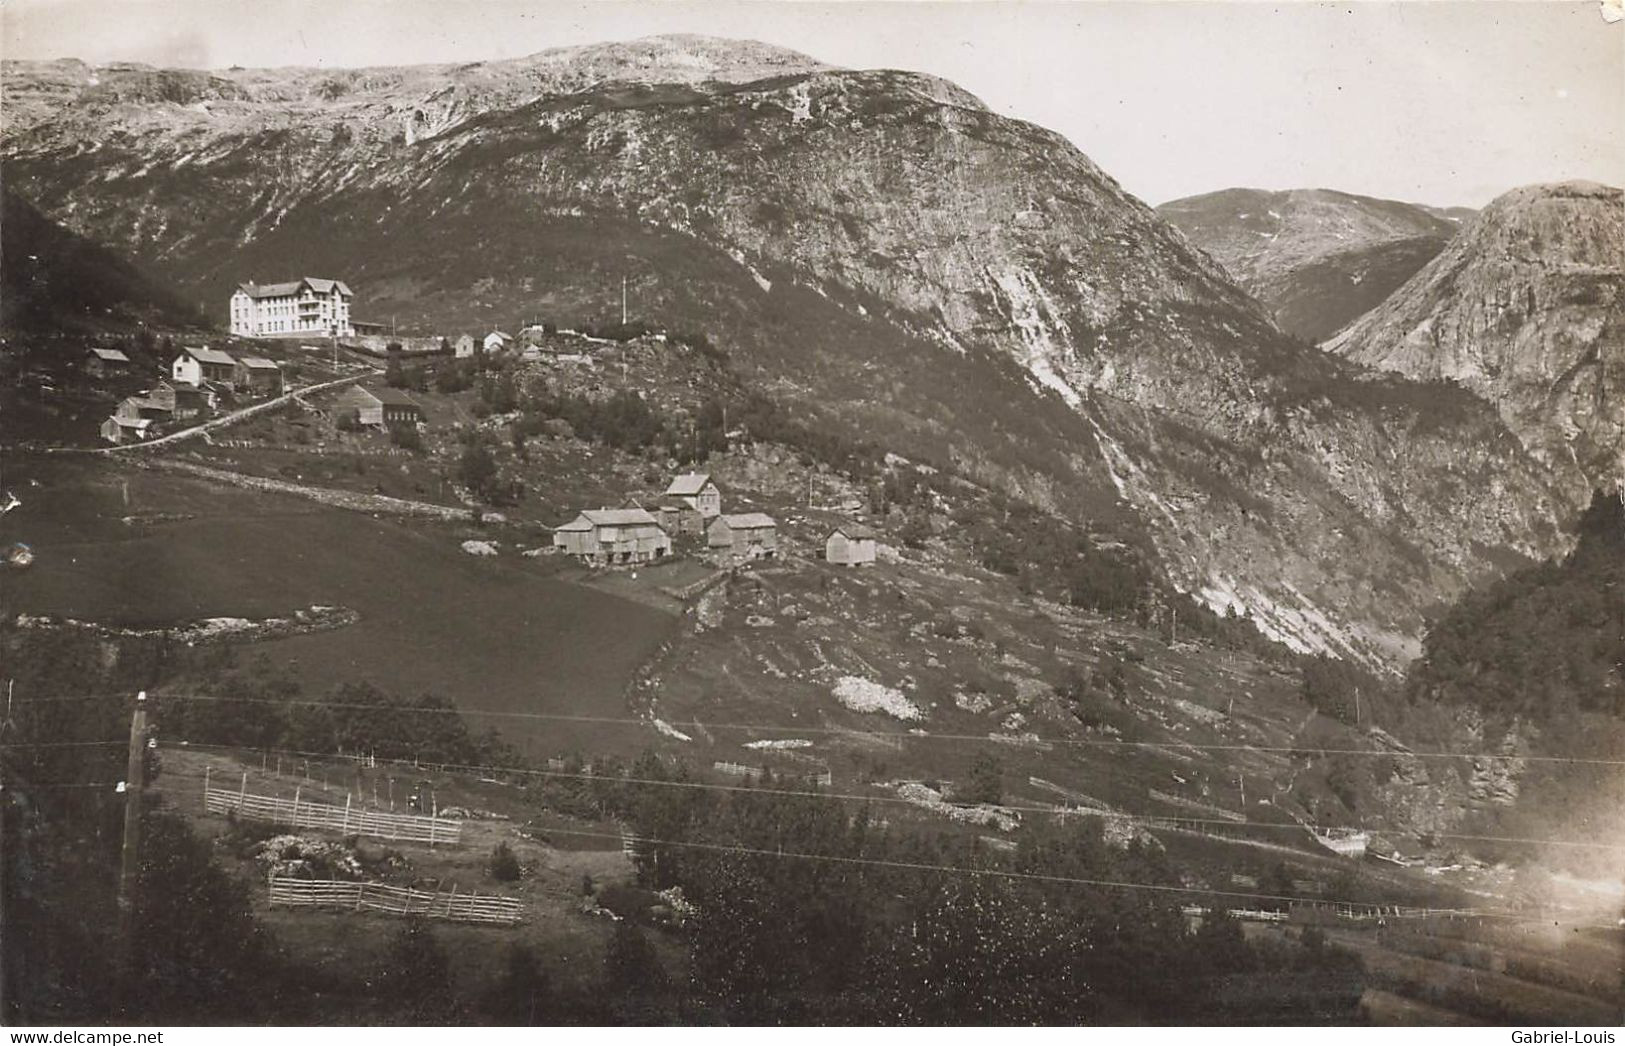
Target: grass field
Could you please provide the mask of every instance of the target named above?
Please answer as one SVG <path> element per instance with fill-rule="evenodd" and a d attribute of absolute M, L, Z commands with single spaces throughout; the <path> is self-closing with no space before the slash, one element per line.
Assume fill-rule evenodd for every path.
<path fill-rule="evenodd" d="M 97 464 L 32 461 L 5 470 L 23 505 L 6 516 L 1 536 L 28 543 L 38 556 L 32 568 L 8 577 L 3 598 L 8 609 L 149 628 L 206 616 L 269 616 L 316 604 L 344 605 L 359 612 L 362 620 L 349 628 L 264 642 L 249 648 L 293 669 L 308 690 L 320 691 L 340 682 L 363 679 L 401 694 L 437 693 L 469 707 L 518 712 L 624 717 L 623 690 L 637 668 L 662 642 L 678 619 L 667 611 L 549 575 L 548 569 L 511 556 L 493 562 L 462 553 L 458 528 L 379 520 L 291 498 L 220 487 L 182 477 Z M 511 740 L 538 753 L 573 751 L 636 751 L 653 735 L 646 730 L 616 726 L 532 724 L 508 718 L 471 722 L 477 729 L 498 725 Z"/>
<path fill-rule="evenodd" d="M 578 998 L 598 990 L 612 921 L 583 911 L 582 879 L 589 876 L 598 888 L 632 881 L 634 870 L 616 842 L 595 848 L 541 845 L 523 828 L 533 811 L 522 792 L 447 775 L 426 774 L 443 806 L 456 804 L 512 818 L 463 822 L 462 846 L 439 846 L 368 839 L 362 844 L 374 852 L 397 850 L 406 864 L 391 880 L 444 890 L 455 884 L 460 892 L 481 892 L 520 898 L 526 904 L 526 919 L 514 928 L 433 922 L 433 934 L 452 958 L 453 978 L 460 989 L 474 990 L 497 981 L 511 946 L 519 943 L 533 948 L 550 981 L 549 998 Z M 313 978 L 328 983 L 332 998 L 312 1000 L 311 1023 L 356 1021 L 355 1007 L 373 1004 L 367 984 L 404 921 L 388 914 L 269 907 L 264 875 L 252 861 L 234 859 L 222 849 L 221 865 L 248 884 L 253 909 L 286 951 L 297 956 Z M 211 767 L 214 784 L 235 783 L 246 770 L 249 791 L 288 798 L 298 789 L 306 799 L 342 804 L 351 779 L 342 779 L 338 763 L 313 766 L 310 781 L 289 765 L 281 777 L 260 771 L 258 761 L 225 753 L 169 749 L 153 791 L 165 806 L 189 818 L 198 832 L 212 838 L 230 831 L 227 819 L 202 812 L 203 769 Z M 498 841 L 509 844 L 525 871 L 517 882 L 498 882 L 489 875 L 488 858 Z M 681 970 L 681 941 L 653 932 L 651 942 L 675 974 Z M 361 784 L 370 786 L 376 777 L 394 776 L 401 796 L 417 776 L 409 771 L 381 770 L 368 772 Z M 576 824 L 577 828 L 615 833 L 614 825 Z M 305 831 L 306 836 L 335 839 L 334 834 Z M 371 1019 L 387 1023 L 391 1015 L 377 1012 Z"/>

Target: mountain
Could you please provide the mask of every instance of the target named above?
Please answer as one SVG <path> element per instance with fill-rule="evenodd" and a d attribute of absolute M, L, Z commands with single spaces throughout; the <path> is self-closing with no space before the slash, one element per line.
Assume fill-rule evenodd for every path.
<path fill-rule="evenodd" d="M 1157 212 L 1225 266 L 1239 283 L 1266 305 L 1282 330 L 1315 343 L 1374 307 L 1441 251 L 1472 211 L 1462 208 L 1438 209 L 1320 189 L 1277 191 L 1231 189 L 1167 202 Z"/>
<path fill-rule="evenodd" d="M 357 308 L 450 333 L 540 316 L 565 326 L 618 319 L 624 286 L 635 319 L 707 334 L 747 380 L 824 426 L 989 485 L 1053 513 L 1147 535 L 1169 580 L 1216 610 L 1249 614 L 1262 630 L 1294 646 L 1392 667 L 1415 654 L 1426 610 L 1478 578 L 1567 547 L 1564 526 L 1590 496 L 1580 477 L 1535 462 L 1480 399 L 1454 387 L 1379 376 L 1293 341 L 1226 272 L 1057 133 L 995 114 L 955 84 L 910 72 L 840 70 L 757 44 L 665 38 L 464 66 L 344 71 L 252 70 L 189 73 L 65 62 L 5 66 L 6 96 L 19 114 L 0 140 L 5 176 L 78 231 L 118 245 L 218 308 L 235 282 L 306 271 L 344 277 L 358 292 Z"/>
<path fill-rule="evenodd" d="M 1596 486 L 1615 488 L 1625 481 L 1625 217 L 1625 199 L 1620 190 L 1584 181 L 1518 188 L 1496 199 L 1435 259 L 1381 305 L 1330 340 L 1325 349 L 1353 361 L 1420 380 L 1454 382 L 1493 403 L 1508 426 L 1537 458 L 1549 464 L 1579 466 Z"/>
<path fill-rule="evenodd" d="M 162 327 L 192 327 L 204 324 L 201 313 L 176 290 L 143 272 L 117 253 L 72 232 L 48 219 L 7 187 L 0 192 L 0 328 L 9 331 L 79 330 L 86 331 L 125 327 L 139 323 Z"/>

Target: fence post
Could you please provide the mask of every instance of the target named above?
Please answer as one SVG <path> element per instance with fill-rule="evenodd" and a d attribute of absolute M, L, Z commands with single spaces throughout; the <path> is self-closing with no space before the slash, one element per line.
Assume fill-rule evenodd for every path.
<path fill-rule="evenodd" d="M 204 805 L 204 812 L 208 813 L 208 803 L 210 788 L 210 778 L 212 771 L 212 765 L 206 765 L 205 769 L 203 797 Z"/>
<path fill-rule="evenodd" d="M 292 827 L 299 828 L 298 819 L 298 815 L 300 794 L 301 790 L 300 786 L 296 786 L 295 796 L 293 800 Z"/>
<path fill-rule="evenodd" d="M 243 771 L 240 784 L 238 808 L 239 812 L 243 809 L 246 792 L 246 782 L 247 772 Z"/>
<path fill-rule="evenodd" d="M 445 919 L 452 920 L 452 910 L 457 886 L 454 881 L 447 896 L 445 914 Z"/>
<path fill-rule="evenodd" d="M 351 804 L 351 795 L 347 791 L 345 809 L 343 817 L 343 835 L 349 835 L 349 824 Z"/>

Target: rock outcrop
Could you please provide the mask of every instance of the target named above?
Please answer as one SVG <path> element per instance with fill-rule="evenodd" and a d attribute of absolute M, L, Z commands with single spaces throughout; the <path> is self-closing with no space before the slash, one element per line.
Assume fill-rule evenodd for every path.
<path fill-rule="evenodd" d="M 1379 307 L 1328 341 L 1327 350 L 1358 363 L 1424 381 L 1453 382 L 1488 400 L 1531 453 L 1552 468 L 1579 468 L 1594 485 L 1615 490 L 1625 479 L 1625 198 L 1620 189 L 1581 181 L 1516 189 L 1493 201 L 1448 248 Z"/>

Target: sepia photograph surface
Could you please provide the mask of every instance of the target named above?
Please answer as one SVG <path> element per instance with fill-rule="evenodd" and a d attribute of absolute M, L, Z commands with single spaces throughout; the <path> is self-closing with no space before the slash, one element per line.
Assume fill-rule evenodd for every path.
<path fill-rule="evenodd" d="M 0 1025 L 46 1029 L 312 1028 L 317 1043 L 399 1027 L 668 1026 L 1425 1027 L 1561 1028 L 1605 1046 L 1625 1019 L 1625 32 L 1619 2 L 573 2 L 530 0 L 6 0 L 0 34 Z"/>

